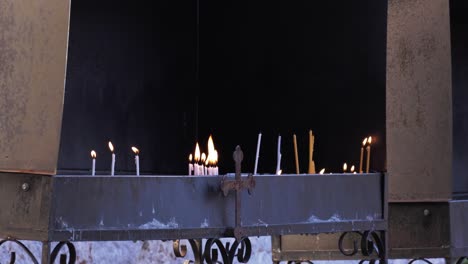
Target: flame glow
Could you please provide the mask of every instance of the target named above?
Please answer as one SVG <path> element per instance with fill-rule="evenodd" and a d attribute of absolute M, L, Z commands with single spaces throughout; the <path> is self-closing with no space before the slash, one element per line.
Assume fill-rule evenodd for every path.
<path fill-rule="evenodd" d="M 320 170 L 319 174 L 324 174 L 325 170 L 325 168 L 321 169 L 323 170 Z"/>
<path fill-rule="evenodd" d="M 218 153 L 216 149 L 214 149 L 213 152 L 212 161 L 214 166 L 215 164 L 215 167 L 218 163 Z"/>
<path fill-rule="evenodd" d="M 370 136 L 369 135 L 368 140 L 369 146 L 372 142 L 372 137 Z"/>
<path fill-rule="evenodd" d="M 362 145 L 363 146 L 365 146 L 367 142 L 367 137 L 363 140 Z"/>
<path fill-rule="evenodd" d="M 345 162 L 343 165 L 343 172 L 346 172 L 347 168 L 347 164 Z"/>
<path fill-rule="evenodd" d="M 208 141 L 208 156 L 212 153 L 213 153 L 215 149 L 214 144 L 212 137 L 212 135 L 210 135 Z"/>
<path fill-rule="evenodd" d="M 97 157 L 95 156 L 97 156 L 95 151 L 93 149 L 91 152 L 91 156 L 93 159 Z"/>
<path fill-rule="evenodd" d="M 133 152 L 137 155 L 139 154 L 139 152 L 138 148 L 134 147 L 133 145 L 132 148 L 131 148 Z"/>
<path fill-rule="evenodd" d="M 113 145 L 109 140 L 108 145 L 108 146 L 111 152 L 114 152 L 114 146 Z"/>
<path fill-rule="evenodd" d="M 281 175 L 282 174 L 282 170 L 279 170 L 277 173 L 277 175 Z"/>
<path fill-rule="evenodd" d="M 202 153 L 201 158 L 201 162 L 204 163 L 205 163 L 206 158 L 206 154 L 204 153 Z"/>
<path fill-rule="evenodd" d="M 198 163 L 200 159 L 200 150 L 198 142 L 197 141 L 195 151 L 195 155 L 194 159 L 196 163 L 197 162 Z"/>
<path fill-rule="evenodd" d="M 350 172 L 354 173 L 353 172 L 355 171 L 355 167 L 353 164 L 350 169 Z"/>
<path fill-rule="evenodd" d="M 190 154 L 189 157 L 189 162 L 192 162 L 192 154 Z"/>

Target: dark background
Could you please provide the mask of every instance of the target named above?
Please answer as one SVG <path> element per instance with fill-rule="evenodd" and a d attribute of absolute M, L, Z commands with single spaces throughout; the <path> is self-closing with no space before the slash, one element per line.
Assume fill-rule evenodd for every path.
<path fill-rule="evenodd" d="M 451 30 L 451 42 L 452 64 L 452 74 L 453 122 L 453 179 L 453 187 L 454 193 L 464 193 L 468 192 L 468 179 L 467 175 L 468 167 L 468 79 L 468 15 L 468 1 L 464 0 L 450 0 Z"/>
<path fill-rule="evenodd" d="M 215 146 L 220 154 L 220 173 L 233 172 L 232 150 L 239 144 L 244 151 L 243 171 L 253 172 L 258 132 L 263 133 L 258 173 L 274 173 L 276 166 L 276 152 L 278 135 L 282 136 L 282 168 L 285 173 L 295 173 L 292 134 L 296 133 L 298 138 L 301 172 L 307 172 L 308 130 L 313 129 L 315 136 L 314 158 L 317 170 L 340 171 L 344 162 L 358 166 L 360 146 L 364 137 L 372 135 L 374 139 L 371 170 L 385 171 L 385 90 L 386 22 L 387 0 L 327 1 L 289 1 L 278 3 L 267 1 L 226 1 L 200 0 L 199 5 L 195 1 L 169 0 L 147 2 L 81 0 L 72 2 L 65 101 L 59 163 L 60 170 L 89 170 L 91 163 L 89 153 L 92 148 L 98 152 L 97 169 L 107 173 L 110 165 L 110 154 L 106 143 L 111 140 L 116 148 L 118 174 L 134 170 L 133 157 L 130 148 L 133 144 L 141 149 L 141 168 L 144 173 L 167 174 L 186 174 L 188 156 L 198 140 L 205 151 L 208 135 L 213 134 Z"/>

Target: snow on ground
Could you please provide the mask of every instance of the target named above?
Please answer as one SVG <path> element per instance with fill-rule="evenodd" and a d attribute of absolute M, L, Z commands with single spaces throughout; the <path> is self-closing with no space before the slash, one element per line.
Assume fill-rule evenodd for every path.
<path fill-rule="evenodd" d="M 184 259 L 176 258 L 173 252 L 172 245 L 172 241 L 139 241 L 133 242 L 129 241 L 121 242 L 110 242 L 74 242 L 77 252 L 77 264 L 144 264 L 148 263 L 175 264 L 180 264 L 184 262 Z M 267 263 L 272 263 L 271 258 L 271 242 L 270 237 L 251 237 L 252 247 L 252 257 L 248 263 L 256 264 Z M 0 264 L 9 263 L 9 251 L 17 251 L 17 259 L 16 264 L 30 264 L 31 262 L 18 246 L 11 242 L 6 242 L 0 246 Z M 21 241 L 31 250 L 38 260 L 40 260 L 41 246 L 41 242 Z M 314 261 L 315 264 L 333 263 L 336 264 L 357 264 L 359 261 Z M 391 260 L 390 264 L 407 264 L 409 260 Z M 441 264 L 445 263 L 443 259 L 431 259 L 432 263 L 437 264 Z M 186 258 L 193 259 L 193 254 L 189 248 Z M 221 239 L 224 241 L 231 241 L 234 239 Z M 51 245 L 54 247 L 55 243 Z"/>

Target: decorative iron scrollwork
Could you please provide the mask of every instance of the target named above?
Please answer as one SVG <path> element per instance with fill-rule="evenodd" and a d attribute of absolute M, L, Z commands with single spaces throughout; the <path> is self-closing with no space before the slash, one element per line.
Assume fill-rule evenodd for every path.
<path fill-rule="evenodd" d="M 20 246 L 32 262 L 34 264 L 39 264 L 39 263 L 35 257 L 29 249 L 21 242 L 15 239 L 9 237 L 5 239 L 0 241 L 0 247 L 7 242 L 11 242 L 16 244 Z M 16 252 L 12 251 L 14 252 L 10 252 L 10 264 L 14 264 L 16 260 Z"/>
<path fill-rule="evenodd" d="M 351 232 L 344 232 L 340 237 L 338 242 L 338 246 L 341 253 L 346 256 L 353 256 L 360 252 L 364 257 L 368 257 L 372 256 L 374 251 L 378 258 L 374 259 L 365 259 L 360 261 L 360 264 L 363 264 L 369 262 L 369 264 L 373 264 L 377 262 L 386 262 L 385 247 L 384 240 L 379 235 L 376 231 L 366 231 L 362 232 L 356 231 Z M 343 244 L 345 237 L 350 234 L 357 234 L 359 238 L 353 238 L 353 246 L 351 250 L 346 250 Z"/>
<path fill-rule="evenodd" d="M 76 261 L 76 250 L 74 246 L 71 242 L 67 241 L 60 241 L 54 248 L 50 256 L 50 263 L 54 263 L 61 249 L 65 246 L 68 248 L 68 263 L 67 260 L 67 254 L 61 254 L 60 256 L 59 263 L 62 264 L 74 264 Z"/>
<path fill-rule="evenodd" d="M 457 264 L 461 264 L 465 262 L 463 261 L 468 261 L 468 256 L 464 256 L 459 258 L 458 259 L 456 263 Z"/>
<path fill-rule="evenodd" d="M 187 260 L 183 263 L 193 263 L 200 264 L 205 262 L 211 264 L 216 264 L 220 263 L 227 264 L 233 264 L 235 257 L 239 263 L 247 263 L 251 257 L 252 249 L 251 243 L 248 237 L 243 237 L 239 241 L 235 240 L 232 244 L 228 242 L 224 245 L 220 239 L 216 238 L 207 239 L 203 247 L 201 240 L 197 240 L 189 239 L 189 242 L 192 248 L 195 260 Z M 174 254 L 178 257 L 185 257 L 187 253 L 187 246 L 181 244 L 180 240 L 175 240 L 173 243 Z"/>
<path fill-rule="evenodd" d="M 424 262 L 428 264 L 433 264 L 432 262 L 424 258 L 416 258 L 411 260 L 407 263 L 410 264 L 414 263 L 412 262 L 420 261 Z"/>

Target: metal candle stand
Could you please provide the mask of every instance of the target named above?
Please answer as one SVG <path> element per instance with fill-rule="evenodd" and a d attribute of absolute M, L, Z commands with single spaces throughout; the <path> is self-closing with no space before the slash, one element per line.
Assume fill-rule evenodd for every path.
<path fill-rule="evenodd" d="M 190 263 L 232 263 L 235 259 L 242 263 L 248 262 L 253 251 L 249 236 L 276 236 L 300 234 L 343 233 L 336 245 L 346 256 L 358 253 L 357 244 L 361 247 L 360 251 L 364 257 L 386 261 L 386 231 L 387 225 L 386 212 L 385 175 L 377 173 L 367 174 L 299 175 L 266 175 L 241 177 L 242 150 L 237 146 L 234 156 L 236 167 L 236 176 L 139 176 L 47 176 L 6 173 L 0 173 L 0 236 L 8 238 L 0 243 L 18 243 L 33 263 L 52 263 L 59 258 L 60 263 L 74 263 L 76 259 L 75 241 L 124 241 L 147 240 L 173 240 L 174 252 L 177 257 L 185 257 L 188 249 L 180 240 L 187 238 L 195 257 Z M 41 262 L 37 261 L 32 253 L 20 240 L 44 241 Z M 350 252 L 343 244 L 343 237 L 357 233 L 360 237 Z M 230 243 L 222 244 L 220 237 L 236 238 Z M 68 247 L 68 255 L 58 255 L 62 247 Z M 59 242 L 51 252 L 50 242 Z M 13 264 L 17 253 L 12 252 L 10 259 Z M 235 191 L 236 197 L 228 195 L 230 191 Z M 287 193 L 287 196 L 279 196 L 275 193 Z"/>

